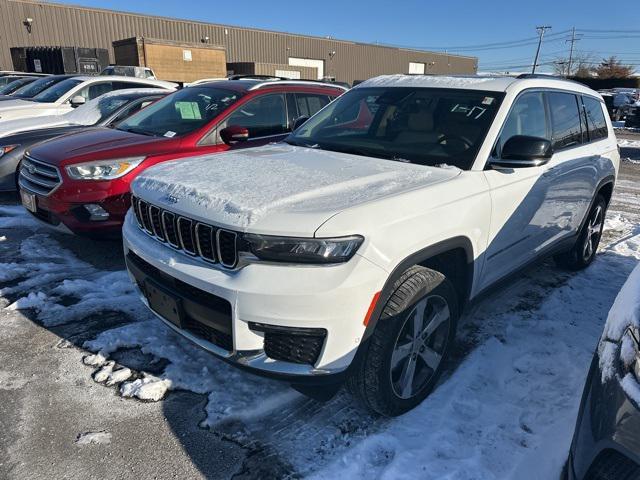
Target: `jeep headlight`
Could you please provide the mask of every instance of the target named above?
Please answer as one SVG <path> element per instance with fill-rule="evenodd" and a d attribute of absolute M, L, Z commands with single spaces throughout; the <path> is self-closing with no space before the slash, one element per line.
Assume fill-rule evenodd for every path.
<path fill-rule="evenodd" d="M 122 177 L 139 165 L 146 157 L 129 157 L 127 158 L 115 159 L 89 162 L 67 166 L 66 169 L 68 175 L 72 178 L 78 180 L 110 180 Z"/>
<path fill-rule="evenodd" d="M 274 236 L 251 234 L 246 234 L 242 237 L 246 245 L 242 248 L 261 260 L 276 262 L 316 264 L 323 264 L 342 263 L 348 261 L 356 252 L 364 240 L 362 236 L 356 235 L 344 237 L 328 238 L 303 238 Z"/>
<path fill-rule="evenodd" d="M 19 146 L 18 144 L 13 144 L 15 145 L 10 145 L 0 146 L 0 158 L 7 154 Z"/>

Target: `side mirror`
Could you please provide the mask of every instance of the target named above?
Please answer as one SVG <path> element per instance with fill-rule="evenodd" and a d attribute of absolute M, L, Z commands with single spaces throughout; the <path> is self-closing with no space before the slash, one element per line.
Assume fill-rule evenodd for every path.
<path fill-rule="evenodd" d="M 492 160 L 490 165 L 500 168 L 521 168 L 541 166 L 547 163 L 553 154 L 553 149 L 550 141 L 543 138 L 521 135 L 517 135 L 509 138 L 502 148 L 501 158 Z"/>
<path fill-rule="evenodd" d="M 296 119 L 293 124 L 293 128 L 292 131 L 294 131 L 296 130 L 304 124 L 309 118 L 310 117 L 305 116 L 301 116 Z"/>
<path fill-rule="evenodd" d="M 230 126 L 225 128 L 220 131 L 220 136 L 226 144 L 234 144 L 234 143 L 247 141 L 249 138 L 249 132 L 247 128 L 239 126 Z"/>
<path fill-rule="evenodd" d="M 86 103 L 86 99 L 82 96 L 78 95 L 73 97 L 70 101 L 71 107 L 76 108 Z"/>

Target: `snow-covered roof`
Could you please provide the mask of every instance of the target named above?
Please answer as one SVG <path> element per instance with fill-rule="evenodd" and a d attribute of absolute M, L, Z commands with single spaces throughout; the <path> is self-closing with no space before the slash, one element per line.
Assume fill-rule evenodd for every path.
<path fill-rule="evenodd" d="M 452 88 L 503 92 L 515 86 L 519 91 L 525 88 L 560 88 L 582 93 L 597 94 L 589 88 L 577 82 L 553 76 L 541 75 L 521 77 L 506 75 L 470 75 L 466 76 L 460 75 L 411 75 L 402 74 L 398 75 L 386 75 L 375 77 L 360 84 L 353 88 L 374 87 L 405 87 L 438 88 Z"/>
<path fill-rule="evenodd" d="M 517 79 L 512 77 L 492 76 L 451 76 L 429 75 L 383 75 L 364 81 L 354 88 L 373 87 L 413 87 L 436 88 L 458 88 L 497 91 L 503 91 Z"/>

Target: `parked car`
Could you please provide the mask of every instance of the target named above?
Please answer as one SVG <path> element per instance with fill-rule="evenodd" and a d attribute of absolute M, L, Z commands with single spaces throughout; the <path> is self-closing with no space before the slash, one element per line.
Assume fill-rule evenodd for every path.
<path fill-rule="evenodd" d="M 115 75 L 136 77 L 139 78 L 143 78 L 156 79 L 155 74 L 152 69 L 148 67 L 132 66 L 111 65 L 105 68 L 101 71 L 100 75 L 107 75 L 111 76 Z"/>
<path fill-rule="evenodd" d="M 527 75 L 519 77 L 450 77 L 398 75 L 367 80 L 337 99 L 285 139 L 285 143 L 218 155 L 213 165 L 208 155 L 155 166 L 137 177 L 132 184 L 132 208 L 122 228 L 128 269 L 146 304 L 166 325 L 217 356 L 253 372 L 285 380 L 308 395 L 328 396 L 343 383 L 369 408 L 384 415 L 398 415 L 416 406 L 433 390 L 451 351 L 461 310 L 503 279 L 533 262 L 552 254 L 563 268 L 581 269 L 593 262 L 620 161 L 615 137 L 601 97 L 589 88 L 570 81 Z"/>
<path fill-rule="evenodd" d="M 68 78 L 72 78 L 78 75 L 74 74 L 72 75 L 53 75 L 42 78 L 38 78 L 33 82 L 18 89 L 10 95 L 0 95 L 0 102 L 3 101 L 22 99 L 27 100 L 39 94 L 45 90 Z"/>
<path fill-rule="evenodd" d="M 47 74 L 39 74 L 22 72 L 12 71 L 0 71 L 0 86 L 3 86 L 10 82 L 12 77 L 40 77 L 47 76 Z"/>
<path fill-rule="evenodd" d="M 53 117 L 49 116 L 34 117 L 6 122 L 0 122 L 0 191 L 17 191 L 17 167 L 25 151 L 37 143 L 63 135 L 85 130 L 90 126 L 111 128 L 121 121 L 172 91 L 164 89 L 125 89 L 107 93 L 63 115 Z"/>
<path fill-rule="evenodd" d="M 568 480 L 640 480 L 640 267 L 637 267 L 623 287 L 610 311 L 603 335 L 591 365 L 581 403 L 566 470 Z"/>
<path fill-rule="evenodd" d="M 40 144 L 26 152 L 20 172 L 19 182 L 25 206 L 40 219 L 78 233 L 99 235 L 120 234 L 122 223 L 130 203 L 129 184 L 141 171 L 159 162 L 204 153 L 217 153 L 228 149 L 256 146 L 281 139 L 289 133 L 296 122 L 313 114 L 343 92 L 342 88 L 306 82 L 221 81 L 182 89 L 122 122 L 115 128 L 98 128 L 59 138 Z"/>
<path fill-rule="evenodd" d="M 133 77 L 101 76 L 76 76 L 65 79 L 41 92 L 29 99 L 15 99 L 0 103 L 0 120 L 3 121 L 45 115 L 59 115 L 67 112 L 81 105 L 110 91 L 128 88 L 175 88 L 176 84 L 156 80 L 142 79 Z"/>
<path fill-rule="evenodd" d="M 33 82 L 38 79 L 35 77 L 4 77 L 11 80 L 4 85 L 0 87 L 0 95 L 10 95 L 20 88 Z"/>

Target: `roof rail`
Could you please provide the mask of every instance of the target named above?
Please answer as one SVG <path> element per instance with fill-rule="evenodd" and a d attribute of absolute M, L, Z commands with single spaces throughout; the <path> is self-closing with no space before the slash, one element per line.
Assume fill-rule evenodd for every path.
<path fill-rule="evenodd" d="M 584 86 L 586 85 L 576 80 L 561 76 L 556 75 L 536 74 L 521 74 L 516 77 L 518 79 L 540 79 L 555 80 L 573 83 Z"/>
<path fill-rule="evenodd" d="M 274 80 L 257 83 L 257 84 L 252 86 L 247 90 L 255 90 L 266 87 L 276 85 L 309 85 L 310 83 L 322 86 L 341 89 L 347 92 L 348 88 L 342 85 L 337 83 L 333 83 L 320 80 L 302 80 L 283 79 L 281 80 Z"/>

